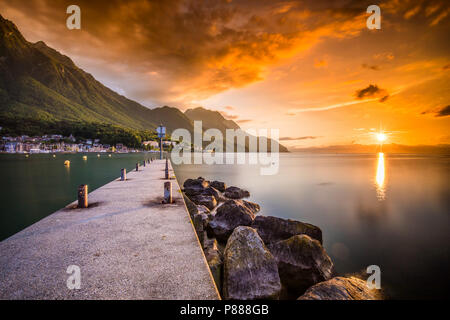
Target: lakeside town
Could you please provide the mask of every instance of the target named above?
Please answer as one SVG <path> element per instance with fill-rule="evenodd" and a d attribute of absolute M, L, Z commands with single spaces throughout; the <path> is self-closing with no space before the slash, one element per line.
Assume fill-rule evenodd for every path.
<path fill-rule="evenodd" d="M 98 153 L 107 152 L 125 153 L 145 151 L 159 150 L 159 142 L 150 140 L 142 142 L 141 148 L 130 148 L 121 143 L 117 143 L 114 145 L 106 144 L 102 144 L 100 139 L 77 139 L 72 135 L 65 137 L 62 135 L 55 134 L 51 135 L 34 136 L 32 137 L 25 135 L 16 137 L 6 136 L 2 136 L 0 143 L 0 153 L 79 153 L 94 152 Z M 169 150 L 176 144 L 176 142 L 170 141 L 162 141 L 163 148 Z"/>

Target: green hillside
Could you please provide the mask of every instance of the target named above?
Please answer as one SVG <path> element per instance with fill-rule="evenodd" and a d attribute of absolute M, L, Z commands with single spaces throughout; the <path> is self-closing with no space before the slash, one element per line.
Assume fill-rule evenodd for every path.
<path fill-rule="evenodd" d="M 23 119 L 42 121 L 45 128 L 48 122 L 53 123 L 63 121 L 67 123 L 76 122 L 103 123 L 117 125 L 126 128 L 141 130 L 153 130 L 161 123 L 167 126 L 169 132 L 177 128 L 192 129 L 192 122 L 181 112 L 175 108 L 165 107 L 153 109 L 149 109 L 116 93 L 103 85 L 92 76 L 76 66 L 70 58 L 49 47 L 43 42 L 31 43 L 26 41 L 14 24 L 0 16 L 0 120 L 5 123 L 19 122 Z"/>

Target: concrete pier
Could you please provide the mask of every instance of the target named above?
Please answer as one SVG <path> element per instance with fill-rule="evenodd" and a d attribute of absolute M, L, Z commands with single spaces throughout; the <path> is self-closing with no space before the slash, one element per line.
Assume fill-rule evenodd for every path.
<path fill-rule="evenodd" d="M 0 243 L 0 299 L 208 299 L 220 299 L 194 230 L 176 179 L 172 178 L 173 195 L 171 204 L 164 204 L 165 160 L 157 160 L 141 170 L 127 173 L 127 181 L 120 181 L 120 177 L 89 194 L 89 208 L 78 208 L 76 201 Z M 72 283 L 77 274 L 78 266 L 80 289 L 69 289 L 68 282 Z"/>

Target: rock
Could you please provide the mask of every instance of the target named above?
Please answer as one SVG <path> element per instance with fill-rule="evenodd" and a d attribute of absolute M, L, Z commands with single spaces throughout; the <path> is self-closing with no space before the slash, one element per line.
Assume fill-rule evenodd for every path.
<path fill-rule="evenodd" d="M 191 217 L 192 220 L 194 216 L 195 215 L 199 213 L 198 208 L 186 195 L 183 195 L 184 200 L 189 213 Z"/>
<path fill-rule="evenodd" d="M 321 229 L 313 225 L 293 220 L 280 218 L 269 216 L 257 216 L 252 223 L 252 227 L 256 229 L 263 240 L 266 244 L 272 243 L 287 239 L 295 235 L 304 234 L 308 235 L 312 238 L 317 240 L 322 244 L 322 233 Z"/>
<path fill-rule="evenodd" d="M 184 183 L 183 185 L 185 194 L 190 197 L 193 196 L 201 194 L 205 189 L 209 187 L 209 182 L 200 177 L 197 179 L 187 179 Z"/>
<path fill-rule="evenodd" d="M 206 207 L 210 210 L 213 210 L 216 205 L 217 205 L 217 201 L 214 196 L 209 195 L 197 194 L 199 195 L 191 196 L 190 198 L 192 201 L 193 202 L 198 205 L 202 205 Z"/>
<path fill-rule="evenodd" d="M 249 205 L 245 204 L 245 200 L 228 200 L 217 208 L 216 214 L 208 224 L 208 234 L 212 237 L 216 237 L 219 241 L 226 242 L 228 238 L 236 227 L 241 226 L 247 226 L 251 225 L 255 216 L 255 211 L 251 209 Z"/>
<path fill-rule="evenodd" d="M 218 190 L 210 186 L 204 189 L 201 194 L 203 195 L 207 195 L 214 196 L 214 197 L 218 203 L 220 199 L 220 194 Z"/>
<path fill-rule="evenodd" d="M 219 249 L 217 241 L 213 238 L 205 238 L 203 246 L 206 259 L 212 275 L 216 284 L 218 291 L 221 292 L 222 288 L 223 266 L 223 258 L 221 253 Z"/>
<path fill-rule="evenodd" d="M 209 215 L 202 213 L 203 214 L 198 214 L 194 215 L 193 221 L 195 229 L 201 232 L 206 231 L 206 227 L 208 223 L 209 219 Z"/>
<path fill-rule="evenodd" d="M 255 213 L 259 212 L 260 210 L 260 206 L 258 204 L 251 202 L 243 200 L 242 201 L 243 203 L 247 208 Z"/>
<path fill-rule="evenodd" d="M 210 211 L 206 206 L 202 205 L 198 205 L 196 206 L 197 208 L 197 212 L 200 214 L 210 214 Z"/>
<path fill-rule="evenodd" d="M 277 267 L 277 263 L 275 259 L 266 247 L 254 228 L 242 226 L 236 228 L 230 237 L 227 243 L 224 254 L 224 270 L 223 295 L 224 299 L 243 300 L 268 299 L 278 299 L 281 289 L 281 285 Z"/>
<path fill-rule="evenodd" d="M 203 247 L 203 239 L 205 238 L 206 234 L 206 227 L 208 223 L 209 219 L 209 215 L 203 213 L 203 214 L 195 214 L 192 220 L 193 224 L 199 240 Z"/>
<path fill-rule="evenodd" d="M 226 197 L 232 199 L 240 199 L 251 196 L 250 195 L 250 193 L 246 190 L 236 187 L 229 187 L 225 190 L 224 195 Z"/>
<path fill-rule="evenodd" d="M 200 185 L 201 186 L 202 186 L 205 188 L 209 186 L 209 182 L 204 179 L 205 178 L 200 177 L 196 179 L 188 179 L 183 183 L 183 187 L 186 188 L 188 188 Z"/>
<path fill-rule="evenodd" d="M 297 297 L 307 289 L 317 283 L 331 279 L 333 272 L 333 263 L 320 243 L 304 234 L 294 236 L 286 240 L 270 244 L 267 246 L 269 250 L 278 262 L 278 267 L 280 278 L 282 283 L 293 296 Z"/>
<path fill-rule="evenodd" d="M 226 184 L 224 182 L 216 181 L 212 181 L 210 184 L 210 186 L 216 189 L 221 192 L 224 192 L 226 188 Z"/>
<path fill-rule="evenodd" d="M 382 299 L 381 294 L 375 289 L 368 289 L 366 282 L 355 277 L 335 277 L 333 279 L 323 282 L 317 284 L 308 289 L 303 295 L 298 298 L 298 300 L 378 300 Z"/>

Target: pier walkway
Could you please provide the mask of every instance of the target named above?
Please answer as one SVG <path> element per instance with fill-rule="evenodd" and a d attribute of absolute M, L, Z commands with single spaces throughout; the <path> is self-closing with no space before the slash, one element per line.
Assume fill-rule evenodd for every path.
<path fill-rule="evenodd" d="M 219 297 L 187 211 L 176 179 L 172 178 L 173 204 L 162 204 L 165 160 L 157 160 L 138 170 L 127 173 L 127 181 L 114 180 L 89 194 L 89 209 L 78 209 L 75 202 L 43 219 L 0 243 L 0 299 L 218 299 Z M 68 289 L 67 282 L 71 274 L 67 273 L 68 266 L 79 266 L 80 274 L 80 289 Z M 172 169 L 169 175 L 174 176 Z"/>

